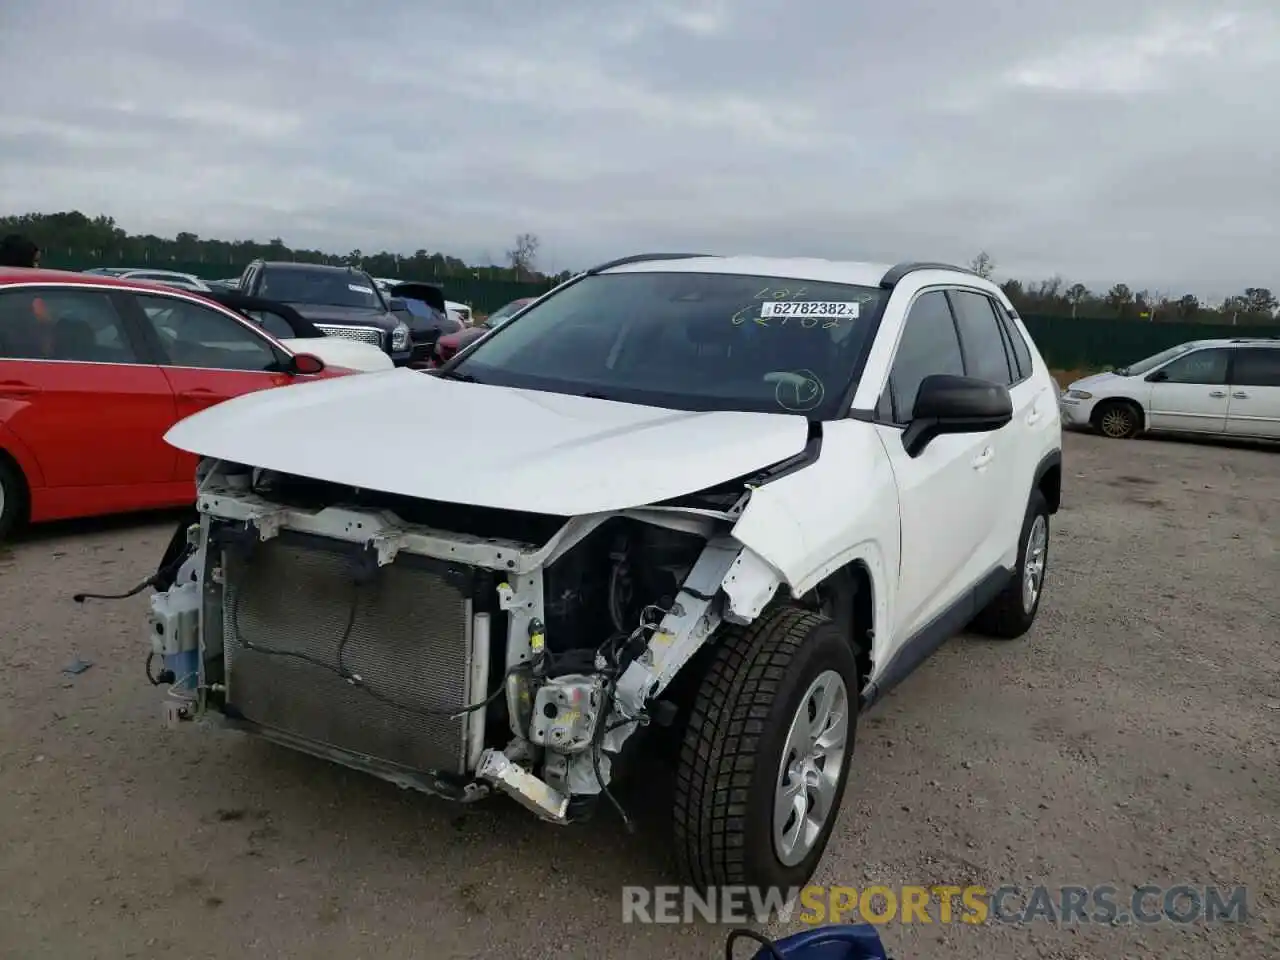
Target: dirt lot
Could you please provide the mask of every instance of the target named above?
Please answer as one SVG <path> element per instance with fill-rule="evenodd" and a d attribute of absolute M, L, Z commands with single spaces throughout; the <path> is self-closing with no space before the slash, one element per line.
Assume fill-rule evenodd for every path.
<path fill-rule="evenodd" d="M 1266 449 L 1072 436 L 1067 439 L 1065 505 L 1056 523 L 1046 601 L 1034 634 L 1008 646 L 965 638 L 951 643 L 863 722 L 852 786 L 819 880 L 834 884 L 1114 884 L 1123 894 L 1142 884 L 1248 884 L 1252 917 L 1246 925 L 1111 927 L 889 925 L 883 935 L 898 958 L 1274 958 L 1280 938 L 1280 589 L 1280 451 Z M 150 571 L 171 529 L 168 517 L 42 530 L 0 554 L 3 686 L 0 697 L 0 956 L 17 958 L 222 957 L 507 957 L 702 958 L 720 956 L 723 928 L 621 925 L 620 886 L 669 882 L 660 805 L 624 795 L 642 822 L 639 836 L 626 837 L 610 815 L 570 830 L 542 826 L 506 803 L 466 811 L 229 733 L 162 729 L 156 693 L 143 680 L 143 600 L 78 607 L 69 598 L 79 588 L 124 588 Z M 75 678 L 59 672 L 77 656 L 95 664 Z"/>

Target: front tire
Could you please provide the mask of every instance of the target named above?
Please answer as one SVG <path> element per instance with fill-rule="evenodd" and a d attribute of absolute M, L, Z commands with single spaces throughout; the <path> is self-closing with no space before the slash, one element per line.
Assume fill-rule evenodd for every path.
<path fill-rule="evenodd" d="M 1095 428 L 1104 436 L 1113 439 L 1129 439 L 1134 437 L 1140 432 L 1142 420 L 1140 411 L 1132 404 L 1118 401 L 1111 401 L 1102 404 L 1097 410 L 1093 419 Z"/>
<path fill-rule="evenodd" d="M 0 541 L 4 541 L 20 525 L 26 514 L 26 490 L 20 474 L 12 464 L 0 457 Z"/>
<path fill-rule="evenodd" d="M 736 885 L 759 888 L 803 886 L 812 877 L 824 852 L 840 808 L 852 758 L 859 699 L 857 662 L 847 637 L 827 617 L 794 607 L 781 607 L 747 627 L 722 627 L 712 662 L 700 684 L 682 744 L 676 779 L 674 821 L 677 859 L 682 873 L 697 888 Z"/>
<path fill-rule="evenodd" d="M 1049 508 L 1043 493 L 1039 489 L 1032 491 L 1021 531 L 1015 573 L 1006 586 L 977 616 L 971 625 L 972 631 L 991 637 L 1001 639 L 1015 639 L 1026 633 L 1034 623 L 1043 593 L 1044 578 L 1047 571 L 1049 539 Z"/>

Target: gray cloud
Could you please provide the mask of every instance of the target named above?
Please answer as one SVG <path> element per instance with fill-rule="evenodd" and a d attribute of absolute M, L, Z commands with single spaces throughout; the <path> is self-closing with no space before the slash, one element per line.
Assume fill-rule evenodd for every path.
<path fill-rule="evenodd" d="M 1280 13 L 1272 0 L 973 1 L 790 5 L 774 0 L 550 0 L 544 5 L 475 0 L 430 6 L 397 0 L 360 5 L 318 0 L 304 5 L 263 0 L 47 0 L 0 11 L 0 184 L 4 208 L 107 212 L 134 232 L 270 237 L 331 249 L 438 249 L 468 258 L 500 254 L 522 230 L 541 235 L 544 266 L 558 270 L 645 248 L 885 259 L 968 259 L 982 247 L 993 252 L 1001 273 L 1034 277 L 1058 274 L 1101 287 L 1118 280 L 1155 289 L 1220 296 L 1250 284 L 1278 286 L 1280 108 L 1272 95 L 1280 70 Z"/>

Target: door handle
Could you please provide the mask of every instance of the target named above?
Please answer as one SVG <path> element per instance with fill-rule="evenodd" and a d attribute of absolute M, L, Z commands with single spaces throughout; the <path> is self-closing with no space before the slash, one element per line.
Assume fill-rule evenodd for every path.
<path fill-rule="evenodd" d="M 1212 398 L 1222 398 L 1226 396 L 1225 391 L 1213 391 L 1208 395 Z"/>
<path fill-rule="evenodd" d="M 220 398 L 219 394 L 212 390 L 205 388 L 197 388 L 192 390 L 179 392 L 177 395 L 179 399 L 194 401 L 203 401 L 216 400 Z"/>
<path fill-rule="evenodd" d="M 1027 417 L 1026 420 L 1027 425 L 1033 425 L 1041 419 L 1043 413 L 1038 409 L 1033 409 Z"/>
<path fill-rule="evenodd" d="M 1248 399 L 1249 395 L 1242 391 L 1232 392 L 1232 397 L 1236 399 Z"/>
<path fill-rule="evenodd" d="M 974 469 L 982 469 L 990 463 L 994 456 L 994 448 L 988 447 L 971 462 Z"/>
<path fill-rule="evenodd" d="M 0 381 L 0 396 L 6 396 L 11 398 L 20 399 L 36 395 L 41 392 L 41 388 L 32 385 L 24 382 L 13 380 L 8 381 Z"/>

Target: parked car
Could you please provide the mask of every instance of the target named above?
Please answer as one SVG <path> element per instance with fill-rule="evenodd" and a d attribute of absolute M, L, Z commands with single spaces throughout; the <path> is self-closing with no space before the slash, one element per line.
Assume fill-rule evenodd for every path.
<path fill-rule="evenodd" d="M 465 304 L 445 299 L 443 309 L 447 316 L 453 319 L 461 326 L 470 325 L 473 316 L 471 307 Z M 384 295 L 390 297 L 394 288 L 401 285 L 411 283 L 418 284 L 424 281 L 409 281 L 393 278 L 373 278 L 376 285 Z M 439 289 L 438 285 L 432 284 L 426 284 Z"/>
<path fill-rule="evenodd" d="M 488 332 L 503 325 L 525 306 L 531 303 L 538 298 L 530 297 L 515 300 L 496 311 L 485 319 L 465 328 L 438 338 L 431 354 L 429 367 L 438 367 L 449 361 L 457 352 L 479 339 Z"/>
<path fill-rule="evenodd" d="M 1133 437 L 1144 432 L 1177 432 L 1280 440 L 1280 338 L 1238 338 L 1193 341 L 1177 345 L 1115 371 L 1093 375 L 1071 383 L 1061 397 L 1063 421 L 1070 426 L 1091 428 L 1105 436 L 1120 439 Z"/>
<path fill-rule="evenodd" d="M 466 304 L 454 301 L 446 301 L 446 309 L 448 314 L 464 326 L 470 325 L 473 321 L 473 315 L 471 307 Z"/>
<path fill-rule="evenodd" d="M 393 285 L 386 291 L 394 314 L 401 317 L 409 327 L 412 349 L 409 366 L 428 366 L 440 336 L 464 329 L 461 323 L 447 313 L 446 304 L 441 288 L 434 284 L 419 282 L 404 282 Z"/>
<path fill-rule="evenodd" d="M 166 444 L 163 434 L 181 418 L 238 394 L 350 373 L 309 353 L 285 346 L 245 318 L 198 295 L 139 281 L 62 271 L 0 268 L 0 538 L 17 524 L 187 504 L 194 500 L 194 458 Z"/>
<path fill-rule="evenodd" d="M 326 364 L 359 372 L 372 372 L 393 369 L 394 365 L 389 356 L 378 347 L 364 342 L 329 336 L 287 304 L 250 296 L 235 290 L 214 290 L 205 295 L 210 300 L 237 311 L 263 328 L 292 352 L 308 352 L 320 357 Z"/>
<path fill-rule="evenodd" d="M 350 267 L 316 264 L 256 260 L 248 266 L 241 278 L 238 289 L 243 293 L 285 303 L 293 307 L 326 334 L 373 344 L 386 352 L 396 365 L 406 365 L 412 356 L 409 325 L 394 315 L 374 280 L 366 272 Z"/>
<path fill-rule="evenodd" d="M 196 292 L 204 292 L 209 290 L 210 286 L 200 278 L 192 274 L 159 269 L 143 268 L 96 268 L 84 272 L 93 274 L 140 281 L 144 281 Z"/>
<path fill-rule="evenodd" d="M 695 886 L 802 887 L 818 867 L 853 767 L 856 720 L 951 634 L 965 627 L 1010 640 L 1032 627 L 1043 593 L 1051 517 L 1060 504 L 1062 430 L 1048 371 L 1002 290 L 959 267 L 653 254 L 606 263 L 565 283 L 433 374 L 351 379 L 288 394 L 241 398 L 178 423 L 167 439 L 202 460 L 202 526 L 178 530 L 157 584 L 148 632 L 179 675 L 199 676 L 186 700 L 169 703 L 171 718 L 205 716 L 398 783 L 465 802 L 503 793 L 554 824 L 585 819 L 601 802 L 627 817 L 611 787 L 643 753 L 674 740 L 674 853 Z M 430 444 L 449 454 L 438 470 L 404 437 L 421 430 L 423 410 L 449 412 L 430 421 Z"/>
<path fill-rule="evenodd" d="M 487 328 L 494 329 L 503 324 L 526 306 L 535 301 L 537 297 L 526 297 L 513 300 L 488 316 L 487 320 L 481 323 Z"/>

